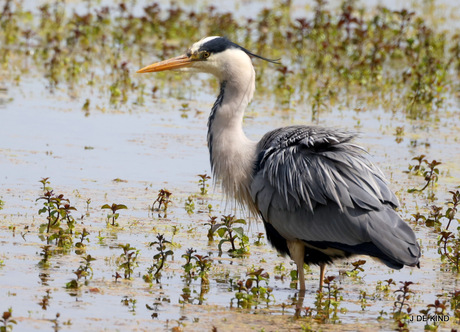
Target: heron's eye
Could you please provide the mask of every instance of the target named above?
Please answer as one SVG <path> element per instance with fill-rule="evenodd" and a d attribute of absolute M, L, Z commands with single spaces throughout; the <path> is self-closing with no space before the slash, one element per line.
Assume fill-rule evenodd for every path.
<path fill-rule="evenodd" d="M 205 59 L 206 59 L 210 56 L 210 52 L 206 51 L 205 50 L 202 54 L 202 58 Z"/>

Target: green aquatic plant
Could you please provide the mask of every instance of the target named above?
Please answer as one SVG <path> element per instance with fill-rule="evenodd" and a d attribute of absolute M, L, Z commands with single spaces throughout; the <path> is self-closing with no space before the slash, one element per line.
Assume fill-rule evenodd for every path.
<path fill-rule="evenodd" d="M 186 250 L 186 251 L 182 256 L 186 261 L 186 262 L 182 267 L 184 268 L 185 276 L 186 280 L 191 280 L 192 276 L 192 270 L 194 266 L 192 261 L 193 255 L 196 251 L 195 249 L 191 248 L 190 248 Z"/>
<path fill-rule="evenodd" d="M 40 230 L 42 232 L 46 230 L 48 234 L 53 227 L 58 227 L 60 218 L 59 210 L 59 206 L 61 202 L 64 198 L 62 194 L 57 196 L 51 191 L 46 191 L 43 196 L 40 197 L 35 201 L 44 200 L 43 207 L 37 212 L 41 214 L 47 213 L 47 223 L 41 225 Z"/>
<path fill-rule="evenodd" d="M 454 273 L 460 273 L 460 238 L 459 219 L 457 216 L 457 211 L 460 204 L 460 190 L 452 190 L 448 192 L 451 194 L 451 199 L 446 202 L 447 209 L 444 210 L 444 206 L 431 205 L 428 215 L 424 215 L 419 212 L 412 214 L 414 221 L 418 224 L 423 224 L 434 232 L 437 236 L 437 251 L 440 256 L 442 262 Z M 454 224 L 455 230 L 449 228 Z"/>
<path fill-rule="evenodd" d="M 252 268 L 247 274 L 248 278 L 245 280 L 239 280 L 234 287 L 236 291 L 235 293 L 235 297 L 231 299 L 231 306 L 233 306 L 233 301 L 236 300 L 236 307 L 239 308 L 249 309 L 253 307 L 257 308 L 259 304 L 264 303 L 268 306 L 271 301 L 274 301 L 274 298 L 272 294 L 273 289 L 270 287 L 266 287 L 262 285 L 262 281 L 268 286 L 269 274 L 262 269 L 256 269 Z"/>
<path fill-rule="evenodd" d="M 452 292 L 451 291 L 449 299 L 450 307 L 453 313 L 453 318 L 455 319 L 455 323 L 459 324 L 460 322 L 460 290 L 456 290 Z"/>
<path fill-rule="evenodd" d="M 283 281 L 287 278 L 288 273 L 284 263 L 280 263 L 274 267 L 274 278 Z"/>
<path fill-rule="evenodd" d="M 352 262 L 353 269 L 351 271 L 347 271 L 345 272 L 348 277 L 351 277 L 359 279 L 360 278 L 359 274 L 360 272 L 364 272 L 364 270 L 361 266 L 365 264 L 366 262 L 366 260 L 357 260 L 359 261 Z"/>
<path fill-rule="evenodd" d="M 98 240 L 98 244 L 102 246 L 104 246 L 105 245 L 105 241 L 106 237 L 102 235 L 102 233 L 103 232 L 99 231 L 97 236 L 96 237 Z"/>
<path fill-rule="evenodd" d="M 409 287 L 414 283 L 410 281 L 406 281 L 404 282 L 399 282 L 403 285 L 399 289 L 394 291 L 394 293 L 396 296 L 396 300 L 394 301 L 393 312 L 393 318 L 396 324 L 398 330 L 407 330 L 408 326 L 411 321 L 411 317 L 412 309 L 410 305 L 409 301 L 415 293 Z"/>
<path fill-rule="evenodd" d="M 117 272 L 115 272 L 115 274 L 111 276 L 115 279 L 115 282 L 119 281 L 117 280 L 123 277 Z"/>
<path fill-rule="evenodd" d="M 137 259 L 140 252 L 141 251 L 132 246 L 129 243 L 124 245 L 120 244 L 117 246 L 123 250 L 123 253 L 119 256 L 119 260 L 118 269 L 123 270 L 125 279 L 131 279 L 132 273 L 133 275 L 134 270 L 138 265 Z M 117 272 L 114 279 L 119 279 Z"/>
<path fill-rule="evenodd" d="M 85 242 L 89 242 L 89 238 L 87 237 L 91 234 L 85 229 L 87 228 L 82 228 L 84 229 L 80 232 L 76 232 L 75 236 L 78 238 L 78 242 L 75 243 L 75 247 L 81 250 L 85 249 L 86 245 Z"/>
<path fill-rule="evenodd" d="M 82 257 L 82 265 L 79 267 L 83 270 L 85 279 L 86 279 L 89 277 L 91 279 L 93 275 L 93 269 L 91 265 L 92 262 L 96 260 L 95 258 L 88 254 L 88 255 Z"/>
<path fill-rule="evenodd" d="M 111 210 L 112 213 L 107 215 L 107 224 L 109 224 L 111 218 L 111 226 L 118 226 L 118 222 L 117 224 L 116 221 L 119 217 L 119 213 L 116 211 L 123 209 L 128 209 L 126 205 L 122 204 L 117 204 L 113 203 L 112 205 L 105 204 L 100 208 L 103 209 L 107 209 Z"/>
<path fill-rule="evenodd" d="M 39 215 L 43 214 L 47 214 L 47 223 L 41 224 L 39 229 L 40 233 L 46 233 L 46 240 L 49 245 L 53 240 L 59 248 L 69 249 L 73 243 L 73 235 L 76 224 L 75 218 L 71 215 L 72 211 L 76 211 L 76 208 L 71 205 L 69 199 L 65 198 L 63 194 L 56 194 L 52 191 L 46 191 L 43 195 L 36 199 L 36 201 L 43 201 L 43 207 L 38 211 Z M 45 178 L 40 181 L 46 190 L 46 184 L 49 184 L 48 178 Z M 66 229 L 61 226 L 61 222 L 66 222 L 67 226 Z"/>
<path fill-rule="evenodd" d="M 214 234 L 217 229 L 217 216 L 209 216 L 209 218 L 208 222 L 203 225 L 207 225 L 209 227 L 208 230 L 207 235 L 208 239 L 210 242 L 214 241 Z"/>
<path fill-rule="evenodd" d="M 246 281 L 246 285 L 251 288 L 251 292 L 260 300 L 266 301 L 267 305 L 270 301 L 271 296 L 272 298 L 272 294 L 273 289 L 270 287 L 264 287 L 261 283 L 262 281 L 268 284 L 269 278 L 269 274 L 262 269 L 257 269 L 252 268 L 248 274 L 249 278 Z M 255 283 L 255 284 L 252 288 L 251 286 Z"/>
<path fill-rule="evenodd" d="M 441 230 L 442 225 L 442 221 L 441 221 L 443 216 L 442 212 L 443 208 L 439 206 L 433 205 L 431 205 L 429 214 L 427 218 L 425 218 L 425 225 L 428 227 L 433 228 L 435 232 L 437 232 Z"/>
<path fill-rule="evenodd" d="M 185 278 L 185 286 L 182 291 L 180 303 L 192 303 L 196 300 L 199 305 L 203 304 L 206 300 L 204 296 L 209 292 L 209 272 L 211 268 L 212 264 L 212 259 L 207 255 L 203 255 L 195 254 L 195 250 L 189 249 L 183 256 L 186 260 L 186 264 L 183 266 L 186 273 Z M 193 293 L 197 294 L 197 296 L 192 296 L 192 290 L 190 285 L 193 277 L 194 280 L 200 279 L 200 287 L 199 292 L 193 290 Z M 192 264 L 192 259 L 196 263 Z"/>
<path fill-rule="evenodd" d="M 265 233 L 261 232 L 260 232 L 256 234 L 257 238 L 254 242 L 254 244 L 257 246 L 261 246 L 265 244 L 263 243 L 262 240 L 265 236 Z"/>
<path fill-rule="evenodd" d="M 456 235 L 454 233 L 447 230 L 442 230 L 438 238 L 438 252 L 440 253 L 442 261 L 447 261 L 453 272 L 460 273 L 460 235 L 458 231 Z"/>
<path fill-rule="evenodd" d="M 47 178 L 43 178 L 39 181 L 42 185 L 42 191 L 45 193 L 52 190 L 52 188 L 48 186 L 50 185 L 49 177 L 45 177 Z"/>
<path fill-rule="evenodd" d="M 62 250 L 59 250 L 64 253 L 67 253 L 72 246 L 73 242 L 73 238 L 71 234 L 63 229 L 63 228 L 59 227 L 57 231 L 55 231 L 48 237 L 47 238 L 49 243 L 50 243 L 55 240 L 55 245 Z"/>
<path fill-rule="evenodd" d="M 377 281 L 376 290 L 376 295 L 385 297 L 385 298 L 389 296 L 391 291 L 391 287 L 392 285 L 396 285 L 395 281 L 391 278 L 383 281 Z"/>
<path fill-rule="evenodd" d="M 85 284 L 87 283 L 86 281 L 88 277 L 91 279 L 93 275 L 93 270 L 91 266 L 91 263 L 96 260 L 96 259 L 91 256 L 92 255 L 88 255 L 82 257 L 81 265 L 79 266 L 77 270 L 73 272 L 76 276 L 76 278 L 66 283 L 66 288 L 69 289 L 78 289 L 82 286 L 81 279 L 84 278 L 85 280 Z"/>
<path fill-rule="evenodd" d="M 193 196 L 190 196 L 186 199 L 185 204 L 185 209 L 188 214 L 193 214 L 193 213 L 195 209 L 195 204 L 193 200 Z"/>
<path fill-rule="evenodd" d="M 407 93 L 408 103 L 408 115 L 412 118 L 426 118 L 430 110 L 440 108 L 444 100 L 443 94 L 447 86 L 447 66 L 449 62 L 446 52 L 446 40 L 445 35 L 438 35 L 430 28 L 426 26 L 422 20 L 419 19 L 414 21 L 414 27 L 417 29 L 415 38 L 409 42 L 409 47 L 408 52 L 412 53 L 414 62 L 410 65 L 410 70 L 404 73 L 405 77 L 409 84 L 410 88 Z M 414 39 L 424 41 L 424 45 L 416 44 Z"/>
<path fill-rule="evenodd" d="M 312 122 L 319 121 L 320 113 L 327 110 L 328 106 L 326 103 L 327 99 L 330 98 L 331 92 L 329 86 L 330 80 L 328 79 L 320 86 L 318 86 L 314 92 L 312 91 L 311 97 L 312 101 L 311 102 L 311 112 L 312 110 L 311 120 Z"/>
<path fill-rule="evenodd" d="M 211 259 L 206 255 L 202 255 L 194 254 L 192 258 L 195 260 L 195 267 L 197 268 L 197 272 L 199 273 L 195 274 L 201 279 L 201 285 L 208 285 L 209 283 L 208 273 L 212 265 L 212 259 Z"/>
<path fill-rule="evenodd" d="M 89 216 L 89 210 L 91 202 L 91 198 L 88 198 L 86 201 L 86 215 Z"/>
<path fill-rule="evenodd" d="M 248 247 L 249 239 L 244 233 L 243 227 L 235 227 L 235 225 L 240 224 L 245 225 L 246 221 L 242 219 L 237 219 L 232 215 L 224 215 L 221 219 L 222 223 L 216 223 L 212 228 L 212 233 L 217 233 L 221 239 L 218 245 L 219 252 L 222 253 L 222 245 L 227 242 L 230 243 L 231 247 L 230 252 L 234 255 L 240 255 L 248 253 Z M 240 247 L 238 249 L 235 242 L 239 240 Z"/>
<path fill-rule="evenodd" d="M 212 178 L 205 173 L 203 174 L 198 174 L 199 179 L 200 178 L 198 182 L 199 184 L 200 190 L 200 194 L 202 195 L 206 195 L 208 192 L 207 187 L 208 189 L 209 185 L 207 182 L 207 181 Z"/>
<path fill-rule="evenodd" d="M 460 190 L 450 191 L 448 192 L 452 194 L 452 198 L 446 204 L 448 207 L 444 213 L 442 213 L 442 209 L 434 206 L 432 207 L 434 216 L 433 217 L 433 224 L 437 223 L 438 228 L 434 230 L 440 229 L 443 220 L 447 224 L 445 228 L 439 231 L 437 245 L 438 243 L 438 252 L 440 255 L 442 261 L 447 262 L 453 272 L 460 273 L 460 227 L 457 228 L 457 232 L 450 231 L 449 228 L 454 220 L 458 226 L 459 222 L 459 218 L 456 217 L 457 209 L 460 204 Z M 432 219 L 429 218 L 426 221 L 427 226 Z"/>
<path fill-rule="evenodd" d="M 423 214 L 418 211 L 417 213 L 411 215 L 414 219 L 413 221 L 417 224 L 425 224 L 426 222 L 426 218 Z"/>
<path fill-rule="evenodd" d="M 167 250 L 167 246 L 171 245 L 171 242 L 166 239 L 163 234 L 158 234 L 156 237 L 157 240 L 150 243 L 149 245 L 150 247 L 155 246 L 157 253 L 153 257 L 153 261 L 152 265 L 148 268 L 147 273 L 143 278 L 147 282 L 151 282 L 153 277 L 158 282 L 161 276 L 161 273 L 165 265 L 166 260 L 168 256 L 172 256 L 175 254 L 171 249 Z"/>
<path fill-rule="evenodd" d="M 171 202 L 171 197 L 172 193 L 169 191 L 165 189 L 160 189 L 160 190 L 156 199 L 153 203 L 152 206 L 151 210 L 154 211 L 162 211 L 164 212 L 164 216 L 166 216 L 167 211 L 168 207 Z M 158 203 L 158 207 L 156 209 L 155 206 L 156 203 Z"/>
<path fill-rule="evenodd" d="M 116 64 L 113 66 L 112 75 L 115 81 L 111 84 L 109 88 L 110 94 L 110 102 L 114 104 L 119 102 L 126 103 L 128 99 L 128 91 L 133 87 L 131 79 L 130 71 L 128 66 L 128 62 L 124 61 L 120 65 Z"/>
<path fill-rule="evenodd" d="M 128 307 L 129 311 L 133 313 L 135 313 L 137 301 L 136 299 L 128 296 L 124 296 L 121 301 L 121 302 L 124 306 Z"/>
<path fill-rule="evenodd" d="M 369 306 L 368 301 L 367 303 L 368 296 L 367 292 L 363 290 L 360 290 L 359 298 L 359 302 L 361 307 L 362 312 L 363 311 Z"/>
<path fill-rule="evenodd" d="M 13 312 L 11 306 L 7 311 L 3 312 L 2 316 L 0 319 L 0 325 L 1 323 L 0 330 L 1 332 L 5 332 L 12 331 L 15 324 L 17 324 L 17 321 L 13 318 L 12 313 Z"/>
<path fill-rule="evenodd" d="M 66 288 L 69 289 L 79 289 L 81 286 L 80 280 L 84 275 L 84 271 L 82 271 L 79 267 L 77 270 L 73 272 L 76 276 L 76 279 L 73 279 L 67 283 L 66 284 Z"/>
<path fill-rule="evenodd" d="M 71 235 L 73 234 L 75 229 L 76 223 L 75 218 L 71 215 L 71 211 L 77 211 L 77 209 L 69 204 L 70 203 L 64 203 L 59 209 L 60 214 L 62 219 L 66 221 L 67 227 L 67 232 Z"/>
<path fill-rule="evenodd" d="M 438 317 L 444 317 L 447 312 L 447 300 L 441 300 L 442 294 L 436 294 L 437 299 L 434 302 L 427 305 L 426 308 L 419 311 L 424 317 L 425 324 L 424 329 L 426 331 L 437 331 L 440 326 L 441 320 L 437 319 Z M 433 319 L 434 316 L 436 319 Z"/>
<path fill-rule="evenodd" d="M 452 196 L 451 200 L 446 203 L 448 207 L 445 213 L 445 218 L 447 219 L 447 223 L 446 228 L 447 230 L 449 228 L 453 220 L 459 221 L 459 218 L 456 218 L 457 210 L 460 204 L 460 191 L 458 190 L 453 190 L 448 192 L 453 195 Z"/>
<path fill-rule="evenodd" d="M 419 156 L 411 159 L 415 160 L 419 163 L 415 165 L 409 165 L 408 172 L 417 175 L 423 176 L 426 183 L 421 189 L 417 189 L 413 188 L 408 190 L 409 193 L 418 192 L 422 192 L 431 184 L 432 189 L 437 182 L 439 174 L 439 170 L 437 166 L 442 163 L 435 160 L 432 160 L 430 163 L 423 154 Z M 432 200 L 434 200 L 434 195 L 433 193 L 428 197 Z"/>
<path fill-rule="evenodd" d="M 328 322 L 335 323 L 339 322 L 338 314 L 340 311 L 339 305 L 343 299 L 341 292 L 344 288 L 339 287 L 335 281 L 336 277 L 332 276 L 328 276 L 324 278 L 324 284 L 323 286 L 324 290 L 317 292 L 316 296 L 315 305 L 317 313 L 316 318 L 321 322 Z"/>
<path fill-rule="evenodd" d="M 293 96 L 294 90 L 290 82 L 290 76 L 295 73 L 286 66 L 281 66 L 275 69 L 278 73 L 278 80 L 277 80 L 275 93 L 278 98 L 280 98 L 280 103 L 283 108 L 289 109 L 291 102 Z"/>

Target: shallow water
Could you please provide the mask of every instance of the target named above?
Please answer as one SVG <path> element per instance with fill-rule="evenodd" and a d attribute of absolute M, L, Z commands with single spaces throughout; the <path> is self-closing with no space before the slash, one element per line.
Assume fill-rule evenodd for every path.
<path fill-rule="evenodd" d="M 192 111 L 187 119 L 182 118 L 177 100 L 161 99 L 129 112 L 94 112 L 88 118 L 69 97 L 48 95 L 36 80 L 27 80 L 18 87 L 8 87 L 8 97 L 14 99 L 2 107 L 0 165 L 2 172 L 0 197 L 4 202 L 0 232 L 3 265 L 0 269 L 0 289 L 3 308 L 12 307 L 21 330 L 51 327 L 55 313 L 60 312 L 60 324 L 70 320 L 71 325 L 60 325 L 65 330 L 108 330 L 119 329 L 142 330 L 184 325 L 187 330 L 200 330 L 211 323 L 224 330 L 237 328 L 230 323 L 235 319 L 244 321 L 241 331 L 253 325 L 270 331 L 272 327 L 254 319 L 260 314 L 274 319 L 276 329 L 284 326 L 286 319 L 296 327 L 303 321 L 291 321 L 293 306 L 288 307 L 280 319 L 281 303 L 289 303 L 296 292 L 289 288 L 289 283 L 274 279 L 273 267 L 283 262 L 289 270 L 294 268 L 288 259 L 281 258 L 267 246 L 251 246 L 251 254 L 244 259 L 218 258 L 216 244 L 208 245 L 203 224 L 208 219 L 205 213 L 187 214 L 183 207 L 185 197 L 198 192 L 196 173 L 210 172 L 205 142 L 206 112 L 194 114 L 194 109 L 205 110 L 211 105 L 212 91 L 204 98 L 206 102 L 190 100 Z M 390 179 L 392 189 L 398 192 L 403 205 L 402 212 L 408 220 L 415 206 L 427 204 L 424 199 L 405 192 L 404 187 L 418 185 L 421 179 L 403 174 L 413 156 L 424 153 L 448 166 L 450 177 L 441 176 L 438 186 L 439 198 L 444 199 L 444 195 L 460 177 L 458 153 L 444 154 L 445 150 L 459 152 L 457 143 L 459 123 L 458 110 L 452 107 L 452 116 L 430 127 L 381 110 L 368 110 L 364 112 L 337 110 L 321 115 L 319 124 L 361 131 L 360 142 Z M 368 300 L 369 307 L 363 312 L 358 302 L 360 289 L 372 294 L 378 281 L 390 277 L 397 281 L 411 280 L 416 283 L 417 293 L 412 305 L 417 308 L 433 302 L 436 294 L 458 289 L 458 278 L 449 272 L 441 272 L 434 239 L 422 226 L 415 226 L 416 231 L 424 247 L 421 271 L 408 268 L 395 272 L 368 259 L 362 280 L 340 277 L 344 300 L 340 305 L 349 311 L 339 315 L 342 325 L 327 327 L 341 329 L 343 325 L 355 329 L 364 324 L 386 329 L 391 327 L 390 318 L 379 323 L 376 319 L 380 310 L 391 311 L 392 299 Z M 46 269 L 38 267 L 42 243 L 38 236 L 38 226 L 45 218 L 36 214 L 42 203 L 34 201 L 40 194 L 39 178 L 50 176 L 53 189 L 69 198 L 83 217 L 81 222 L 91 235 L 86 251 L 98 259 L 93 263 L 94 277 L 75 294 L 63 288 L 79 265 L 79 256 L 74 253 L 53 256 L 51 266 Z M 249 266 L 263 267 L 271 276 L 269 283 L 275 298 L 269 309 L 255 314 L 229 309 L 235 291 L 229 291 L 229 279 L 244 278 Z M 196 248 L 199 253 L 211 253 L 213 260 L 209 293 L 205 295 L 204 305 L 181 305 L 183 252 L 190 247 Z M 270 128 L 299 123 L 309 123 L 309 112 L 275 111 L 272 105 L 257 99 L 251 105 L 244 125 L 249 136 L 255 138 Z M 142 278 L 154 252 L 148 246 L 158 231 L 172 237 L 172 225 L 180 229 L 173 241 L 175 254 L 159 284 L 147 285 Z M 140 263 L 132 281 L 112 281 L 116 266 L 115 259 L 122 251 L 115 245 L 128 243 L 141 250 Z M 158 190 L 164 187 L 173 192 L 174 202 L 167 218 L 157 218 L 147 211 Z M 108 229 L 105 223 L 105 213 L 97 208 L 107 202 L 125 203 L 130 209 L 120 213 L 120 229 Z M 230 212 L 217 189 L 205 200 L 213 205 L 216 215 Z M 314 266 L 308 280 L 307 306 L 313 305 L 318 273 Z M 328 275 L 338 275 L 341 270 L 351 270 L 350 266 L 340 263 L 328 269 Z M 417 137 L 418 142 L 430 142 L 430 148 L 410 148 L 410 137 Z M 394 127 L 405 126 L 405 135 L 401 143 L 395 142 Z M 38 304 L 48 289 L 51 297 L 46 311 Z M 136 300 L 135 308 L 131 309 L 121 303 L 125 296 Z M 151 305 L 158 303 L 157 318 L 152 319 L 146 305 Z M 89 217 L 83 215 L 87 197 L 92 199 Z M 261 224 L 253 223 L 248 231 L 255 233 L 262 230 Z M 104 245 L 99 245 L 96 237 L 99 231 L 105 236 Z M 194 292 L 200 292 L 199 281 L 193 281 L 191 287 Z M 31 225 L 28 233 L 21 237 L 25 225 Z M 40 279 L 40 274 L 47 274 L 46 282 Z M 117 177 L 127 182 L 112 182 Z M 355 129 L 358 118 L 362 125 Z"/>
<path fill-rule="evenodd" d="M 274 267 L 283 263 L 288 272 L 295 267 L 287 258 L 279 257 L 268 245 L 256 246 L 252 244 L 264 227 L 254 220 L 246 230 L 250 237 L 250 254 L 242 258 L 232 258 L 226 253 L 219 257 L 216 242 L 209 244 L 206 237 L 207 205 L 211 204 L 215 216 L 234 212 L 240 217 L 245 217 L 244 212 L 232 209 L 216 186 L 206 197 L 200 199 L 197 174 L 210 173 L 208 153 L 206 145 L 206 120 L 216 92 L 206 85 L 195 85 L 189 93 L 190 82 L 197 76 L 186 76 L 183 80 L 186 100 L 178 100 L 164 94 L 142 106 L 129 105 L 113 108 L 100 99 L 103 109 L 92 108 L 89 117 L 81 109 L 85 95 L 92 92 L 84 87 L 73 99 L 60 89 L 51 95 L 40 77 L 28 76 L 17 85 L 6 81 L 2 83 L 6 89 L 0 97 L 0 199 L 5 203 L 0 215 L 0 285 L 0 311 L 11 307 L 18 324 L 13 330 L 25 331 L 51 329 L 57 312 L 60 329 L 72 331 L 133 330 L 166 330 L 179 326 L 185 330 L 210 330 L 213 325 L 219 330 L 297 330 L 310 324 L 306 319 L 293 320 L 296 290 L 289 287 L 289 275 L 284 281 L 275 278 Z M 440 120 L 427 122 L 408 120 L 402 112 L 394 113 L 380 109 L 354 110 L 363 102 L 352 102 L 350 107 L 338 107 L 320 114 L 317 124 L 344 128 L 362 133 L 357 142 L 368 151 L 371 158 L 385 173 L 401 202 L 401 214 L 408 221 L 418 210 L 426 212 L 430 202 L 425 195 L 408 194 L 406 188 L 421 187 L 423 179 L 404 173 L 414 156 L 426 154 L 428 158 L 442 161 L 441 172 L 436 190 L 436 203 L 441 206 L 449 197 L 448 192 L 460 184 L 460 112 L 457 100 L 451 99 L 437 115 Z M 413 281 L 414 296 L 410 301 L 414 315 L 434 301 L 437 295 L 460 289 L 458 275 L 445 271 L 437 253 L 436 236 L 424 226 L 412 224 L 423 248 L 422 268 L 393 271 L 368 258 L 360 278 L 345 277 L 341 272 L 352 270 L 350 263 L 342 262 L 328 268 L 327 275 L 336 276 L 343 298 L 339 307 L 348 310 L 338 314 L 341 323 L 316 325 L 314 329 L 333 330 L 390 330 L 394 328 L 391 314 L 395 291 L 401 281 Z M 45 243 L 39 236 L 38 226 L 46 221 L 44 215 L 37 215 L 43 203 L 35 201 L 42 193 L 39 179 L 49 177 L 55 193 L 63 193 L 77 209 L 78 229 L 85 227 L 91 234 L 85 251 L 97 259 L 92 264 L 94 275 L 79 290 L 67 290 L 64 285 L 76 276 L 72 273 L 80 266 L 81 256 L 74 251 L 53 254 L 49 268 L 40 266 L 42 247 Z M 276 127 L 311 122 L 311 112 L 305 107 L 297 104 L 290 110 L 281 110 L 273 101 L 265 99 L 257 94 L 249 108 L 245 120 L 245 131 L 250 138 L 257 139 L 267 131 Z M 228 288 L 239 279 L 246 279 L 248 267 L 265 268 L 270 275 L 268 285 L 273 288 L 274 300 L 267 306 L 263 304 L 252 310 L 235 309 L 235 291 Z M 193 304 L 180 304 L 185 286 L 182 255 L 190 246 L 212 258 L 209 292 L 205 294 L 203 304 L 199 304 L 200 280 L 191 281 Z M 161 232 L 173 243 L 174 256 L 169 259 L 160 283 L 146 284 L 142 279 L 156 252 L 148 245 Z M 127 242 L 140 250 L 139 266 L 135 268 L 132 280 L 113 280 L 121 250 L 116 246 Z M 173 192 L 173 202 L 166 217 L 148 210 L 162 187 Z M 359 300 L 360 291 L 375 295 L 377 282 L 389 278 L 397 281 L 389 296 L 369 297 L 364 311 Z M 119 227 L 107 227 L 105 211 L 99 209 L 104 203 L 126 203 L 128 210 L 120 210 Z M 307 292 L 303 306 L 314 307 L 319 268 L 313 267 L 307 275 Z M 195 213 L 188 215 L 184 209 L 185 199 L 194 194 Z M 398 143 L 394 134 L 397 126 L 405 128 L 402 141 Z M 188 118 L 179 110 L 184 101 L 189 103 Z M 48 292 L 51 297 L 45 310 L 40 303 Z M 409 326 L 414 330 L 423 329 L 423 322 L 415 322 Z M 447 330 L 454 326 L 452 318 L 440 327 Z M 389 313 L 380 321 L 376 320 L 381 310 Z M 86 201 L 91 198 L 90 208 L 86 214 Z M 152 74 L 146 81 L 155 79 Z M 178 233 L 173 235 L 174 225 Z"/>

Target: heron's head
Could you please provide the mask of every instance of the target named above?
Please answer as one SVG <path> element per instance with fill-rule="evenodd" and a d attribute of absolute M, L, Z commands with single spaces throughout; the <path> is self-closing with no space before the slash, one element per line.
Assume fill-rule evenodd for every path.
<path fill-rule="evenodd" d="M 274 63 L 278 63 L 278 60 L 271 60 L 255 54 L 223 37 L 215 36 L 207 37 L 193 44 L 183 55 L 149 65 L 137 71 L 137 73 L 157 72 L 167 70 L 177 70 L 209 73 L 215 75 L 218 79 L 223 80 L 230 76 L 235 76 L 240 71 L 253 68 L 249 56 L 256 57 Z"/>

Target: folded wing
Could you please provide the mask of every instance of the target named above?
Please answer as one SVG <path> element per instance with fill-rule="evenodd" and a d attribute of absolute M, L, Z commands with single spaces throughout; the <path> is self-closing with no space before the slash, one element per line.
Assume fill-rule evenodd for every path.
<path fill-rule="evenodd" d="M 307 245 L 325 252 L 332 248 L 350 254 L 365 254 L 379 258 L 390 267 L 400 268 L 404 265 L 417 265 L 420 255 L 420 250 L 413 232 L 394 210 L 398 205 L 398 201 L 394 194 L 390 191 L 380 170 L 367 160 L 362 149 L 351 143 L 354 134 L 317 127 L 293 126 L 276 130 L 266 134 L 259 143 L 258 149 L 259 153 L 251 189 L 251 194 L 265 222 L 269 223 L 285 240 L 303 240 Z"/>

